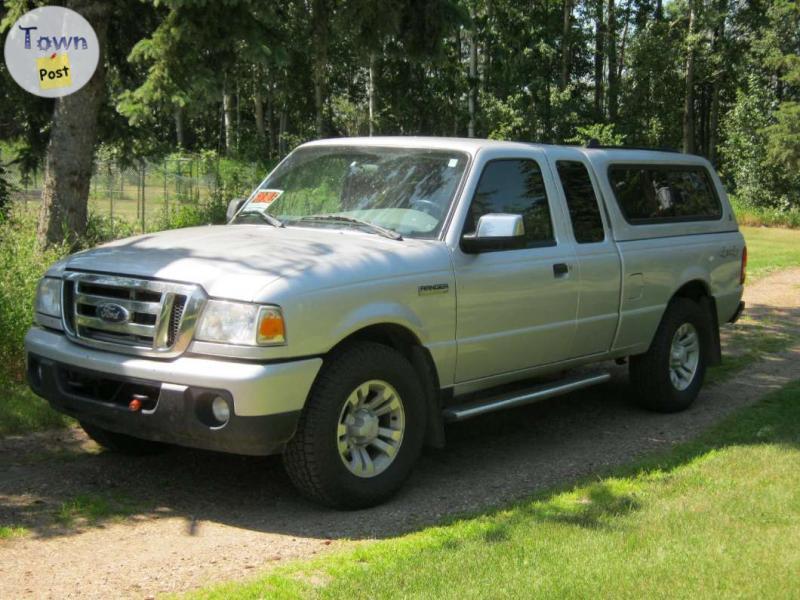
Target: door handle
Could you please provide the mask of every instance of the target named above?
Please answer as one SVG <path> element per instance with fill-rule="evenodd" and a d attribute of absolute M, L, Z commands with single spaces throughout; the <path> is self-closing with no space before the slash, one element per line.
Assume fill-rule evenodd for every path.
<path fill-rule="evenodd" d="M 565 277 L 569 272 L 569 265 L 565 263 L 553 263 L 553 269 L 554 277 L 559 278 Z"/>

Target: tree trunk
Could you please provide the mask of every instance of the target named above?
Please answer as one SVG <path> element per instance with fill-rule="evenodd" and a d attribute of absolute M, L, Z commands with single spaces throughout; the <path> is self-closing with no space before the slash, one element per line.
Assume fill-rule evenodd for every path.
<path fill-rule="evenodd" d="M 174 117 L 176 133 L 176 143 L 178 148 L 182 150 L 186 147 L 185 140 L 185 135 L 183 117 L 183 108 L 177 105 L 174 109 Z"/>
<path fill-rule="evenodd" d="M 235 137 L 235 151 L 238 153 L 240 146 L 241 120 L 241 103 L 240 88 L 237 80 L 235 99 L 236 100 L 235 107 L 236 118 Z"/>
<path fill-rule="evenodd" d="M 689 25 L 687 37 L 687 50 L 685 84 L 685 98 L 683 114 L 683 152 L 688 153 L 694 153 L 695 149 L 695 134 L 694 127 L 695 123 L 694 100 L 694 64 L 695 60 L 694 39 L 696 23 L 696 4 L 697 0 L 689 0 Z"/>
<path fill-rule="evenodd" d="M 603 18 L 604 8 L 603 0 L 595 0 L 595 40 L 594 63 L 594 110 L 596 122 L 603 122 L 604 80 L 604 64 L 605 62 L 604 49 L 605 27 Z"/>
<path fill-rule="evenodd" d="M 279 158 L 283 158 L 286 153 L 285 135 L 287 124 L 287 109 L 285 105 L 281 107 L 281 110 L 279 116 L 278 145 Z"/>
<path fill-rule="evenodd" d="M 56 100 L 50 137 L 45 160 L 45 176 L 37 232 L 38 242 L 44 247 L 56 245 L 65 241 L 74 247 L 86 230 L 87 218 L 87 207 L 99 111 L 105 97 L 105 65 L 104 61 L 107 29 L 111 6 L 105 2 L 94 0 L 76 0 L 67 4 L 87 19 L 95 30 L 100 46 L 100 57 L 96 71 L 88 83 L 76 92 Z"/>
<path fill-rule="evenodd" d="M 715 31 L 712 50 L 717 57 L 718 61 L 714 74 L 709 121 L 709 160 L 717 167 L 718 161 L 719 120 L 720 106 L 720 94 L 724 73 L 723 69 L 725 65 L 723 50 L 725 33 L 725 23 L 727 2 L 723 0 L 717 3 L 720 11 L 718 18 L 718 25 Z"/>
<path fill-rule="evenodd" d="M 606 46 L 608 61 L 607 77 L 608 83 L 607 98 L 608 118 L 612 123 L 616 121 L 618 110 L 618 99 L 619 93 L 617 74 L 617 48 L 615 0 L 608 0 L 607 5 L 607 42 Z"/>
<path fill-rule="evenodd" d="M 458 108 L 458 101 L 457 99 L 458 93 L 454 92 L 451 96 L 451 103 L 453 118 L 453 124 L 452 137 L 459 137 Z M 454 40 L 455 44 L 455 61 L 460 67 L 462 58 L 462 48 L 461 27 L 456 27 L 455 36 Z"/>
<path fill-rule="evenodd" d="M 617 79 L 618 85 L 621 80 L 624 67 L 626 46 L 630 24 L 631 0 L 628 0 L 624 15 L 624 22 L 617 67 Z"/>
<path fill-rule="evenodd" d="M 656 3 L 654 15 L 655 20 L 658 21 L 662 20 L 663 16 L 663 13 L 662 0 L 656 0 Z"/>
<path fill-rule="evenodd" d="M 224 133 L 224 137 L 226 154 L 230 154 L 233 147 L 233 104 L 231 95 L 226 88 L 223 88 L 223 113 Z"/>
<path fill-rule="evenodd" d="M 267 129 L 269 133 L 269 139 L 268 148 L 269 158 L 272 159 L 275 154 L 276 148 L 276 137 L 274 123 L 273 112 L 275 90 L 272 83 L 270 83 L 268 89 L 267 100 L 267 112 L 266 117 L 267 125 Z"/>
<path fill-rule="evenodd" d="M 368 77 L 368 98 L 369 136 L 372 137 L 374 133 L 374 119 L 375 97 L 374 90 L 375 68 L 375 56 L 374 52 L 370 52 L 369 56 Z"/>
<path fill-rule="evenodd" d="M 472 138 L 475 137 L 476 125 L 477 95 L 477 58 L 478 60 L 476 33 L 473 29 L 468 31 L 469 55 L 469 71 L 468 112 L 469 116 L 468 127 L 468 137 Z"/>
<path fill-rule="evenodd" d="M 321 139 L 324 135 L 324 112 L 329 24 L 329 14 L 327 0 L 312 0 L 312 43 L 313 55 L 312 74 L 314 93 L 315 115 L 315 128 L 317 137 Z"/>
<path fill-rule="evenodd" d="M 562 37 L 561 56 L 561 72 L 559 89 L 564 90 L 567 86 L 569 82 L 570 52 L 571 51 L 570 42 L 572 6 L 572 0 L 564 0 L 563 7 Z"/>
<path fill-rule="evenodd" d="M 258 139 L 262 144 L 266 138 L 266 132 L 263 103 L 264 99 L 261 90 L 261 85 L 259 81 L 256 81 L 254 93 L 254 113 L 256 132 Z"/>

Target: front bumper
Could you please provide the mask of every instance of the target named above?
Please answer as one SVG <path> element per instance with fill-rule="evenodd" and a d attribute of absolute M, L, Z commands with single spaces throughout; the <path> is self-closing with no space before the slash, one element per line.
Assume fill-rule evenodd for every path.
<path fill-rule="evenodd" d="M 25 345 L 28 362 L 28 380 L 34 392 L 48 400 L 54 408 L 81 420 L 109 430 L 142 438 L 187 446 L 242 454 L 263 455 L 279 452 L 292 435 L 311 386 L 322 363 L 320 357 L 273 364 L 261 364 L 191 357 L 183 357 L 169 361 L 145 359 L 91 349 L 70 342 L 64 335 L 33 327 L 26 336 Z M 210 417 L 210 401 L 215 396 L 222 396 L 232 409 L 230 419 L 222 426 Z M 146 397 L 144 409 L 133 412 L 127 406 L 134 395 Z"/>

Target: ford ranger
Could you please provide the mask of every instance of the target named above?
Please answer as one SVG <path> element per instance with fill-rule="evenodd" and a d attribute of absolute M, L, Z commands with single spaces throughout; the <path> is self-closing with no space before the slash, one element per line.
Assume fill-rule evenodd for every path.
<path fill-rule="evenodd" d="M 29 386 L 57 409 L 78 419 L 89 436 L 108 449 L 131 453 L 154 452 L 169 444 L 251 455 L 281 453 L 291 480 L 306 497 L 337 508 L 359 508 L 383 502 L 403 484 L 425 444 L 443 446 L 445 424 L 584 388 L 608 380 L 602 361 L 628 362 L 631 382 L 643 407 L 664 412 L 683 410 L 696 399 L 708 366 L 720 362 L 719 327 L 741 314 L 747 250 L 720 180 L 706 159 L 676 152 L 436 138 L 378 138 L 321 140 L 300 146 L 276 167 L 246 201 L 231 202 L 228 224 L 175 230 L 123 239 L 69 257 L 52 266 L 38 285 L 34 325 L 25 338 Z"/>

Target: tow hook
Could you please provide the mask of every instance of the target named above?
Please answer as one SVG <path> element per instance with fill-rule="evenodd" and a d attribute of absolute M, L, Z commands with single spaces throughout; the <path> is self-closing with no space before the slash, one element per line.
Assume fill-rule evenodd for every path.
<path fill-rule="evenodd" d="M 146 395 L 134 394 L 128 406 L 129 410 L 132 412 L 139 412 L 143 408 L 144 404 L 151 399 Z"/>

